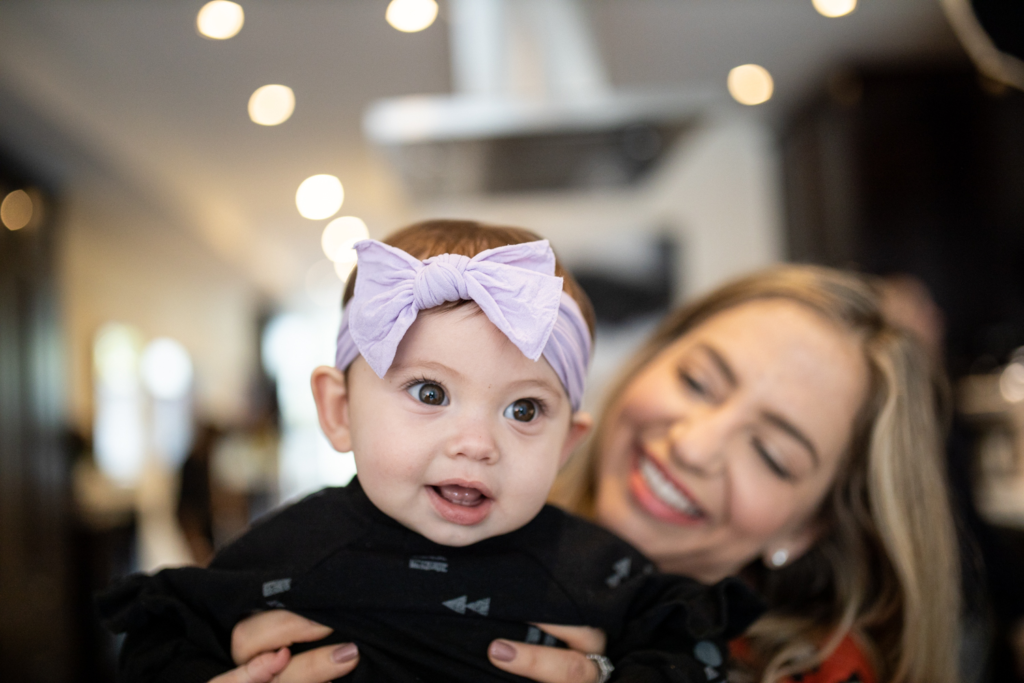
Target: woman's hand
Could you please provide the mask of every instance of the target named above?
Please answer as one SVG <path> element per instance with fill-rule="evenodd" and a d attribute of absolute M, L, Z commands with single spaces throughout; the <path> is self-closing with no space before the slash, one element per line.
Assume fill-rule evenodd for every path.
<path fill-rule="evenodd" d="M 600 675 L 596 663 L 586 658 L 585 654 L 600 654 L 604 652 L 606 637 L 602 630 L 591 628 L 536 624 L 544 631 L 560 639 L 569 645 L 569 650 L 497 639 L 491 643 L 488 653 L 491 663 L 503 670 L 542 683 L 596 683 Z"/>
<path fill-rule="evenodd" d="M 319 640 L 330 634 L 332 629 L 290 612 L 282 610 L 274 610 L 255 615 L 238 623 L 232 631 L 232 656 L 238 667 L 213 679 L 208 683 L 325 683 L 349 673 L 358 664 L 358 650 L 354 644 L 330 645 L 308 651 L 292 657 L 287 647 L 294 643 Z"/>

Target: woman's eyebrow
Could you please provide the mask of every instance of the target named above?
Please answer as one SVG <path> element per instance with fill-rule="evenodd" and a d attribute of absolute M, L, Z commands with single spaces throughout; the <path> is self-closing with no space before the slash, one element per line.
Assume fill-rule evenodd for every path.
<path fill-rule="evenodd" d="M 712 347 L 706 344 L 699 344 L 698 347 L 708 354 L 714 363 L 725 378 L 727 382 L 731 387 L 735 388 L 738 383 L 736 376 L 730 366 L 719 352 Z"/>
<path fill-rule="evenodd" d="M 763 412 L 762 416 L 765 420 L 787 433 L 804 446 L 809 452 L 813 460 L 816 468 L 820 464 L 820 459 L 817 451 L 814 445 L 808 437 L 795 426 L 780 415 L 770 412 Z"/>

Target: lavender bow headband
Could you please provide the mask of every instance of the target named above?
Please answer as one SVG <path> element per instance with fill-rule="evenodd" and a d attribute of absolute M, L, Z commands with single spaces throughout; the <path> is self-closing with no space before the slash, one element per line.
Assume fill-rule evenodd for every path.
<path fill-rule="evenodd" d="M 336 368 L 343 370 L 360 354 L 380 378 L 384 376 L 393 361 L 398 346 L 419 312 L 450 301 L 469 300 L 475 301 L 490 321 L 532 361 L 543 355 L 562 381 L 574 410 L 580 408 L 591 348 L 589 329 L 576 302 L 562 291 L 562 278 L 554 276 L 555 257 L 546 240 L 489 249 L 472 258 L 455 254 L 445 254 L 420 261 L 401 250 L 374 240 L 363 240 L 355 245 L 359 257 L 355 290 L 343 317 L 337 343 Z"/>

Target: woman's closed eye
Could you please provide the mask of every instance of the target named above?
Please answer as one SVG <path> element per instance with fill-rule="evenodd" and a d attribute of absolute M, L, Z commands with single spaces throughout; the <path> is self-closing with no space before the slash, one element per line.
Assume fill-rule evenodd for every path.
<path fill-rule="evenodd" d="M 780 460 L 760 438 L 754 436 L 752 443 L 754 449 L 760 458 L 775 476 L 785 481 L 790 481 L 794 479 L 793 473 L 781 464 Z"/>
<path fill-rule="evenodd" d="M 684 366 L 678 369 L 678 377 L 685 391 L 702 400 L 717 403 L 722 399 L 723 389 L 718 381 L 708 372 Z"/>
<path fill-rule="evenodd" d="M 707 387 L 692 374 L 687 370 L 680 368 L 678 371 L 680 381 L 686 388 L 694 393 L 702 396 L 706 396 L 708 392 Z"/>
<path fill-rule="evenodd" d="M 504 418 L 515 420 L 521 422 L 530 422 L 537 418 L 543 411 L 543 407 L 540 401 L 536 399 L 523 398 L 515 401 L 507 406 L 503 413 Z"/>
<path fill-rule="evenodd" d="M 731 368 L 718 352 L 705 345 L 701 345 L 685 354 L 677 368 L 677 376 L 685 392 L 701 400 L 719 403 L 727 399 L 730 392 L 738 383 Z"/>
<path fill-rule="evenodd" d="M 416 400 L 424 404 L 434 406 L 445 406 L 449 404 L 449 399 L 443 387 L 438 383 L 427 380 L 419 380 L 406 387 L 406 391 Z"/>

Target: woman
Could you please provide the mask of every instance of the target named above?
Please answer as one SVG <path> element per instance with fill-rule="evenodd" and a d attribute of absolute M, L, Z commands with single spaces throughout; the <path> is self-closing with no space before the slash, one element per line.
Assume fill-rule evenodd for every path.
<path fill-rule="evenodd" d="M 567 467 L 556 501 L 601 523 L 636 545 L 663 569 L 710 581 L 742 574 L 764 593 L 770 609 L 736 646 L 738 676 L 767 681 L 785 680 L 795 673 L 823 680 L 837 656 L 853 662 L 852 680 L 934 683 L 957 680 L 958 585 L 955 536 L 940 461 L 941 380 L 933 376 L 927 357 L 905 333 L 885 324 L 871 288 L 856 276 L 821 268 L 792 266 L 776 269 L 734 282 L 683 308 L 663 324 L 612 390 L 590 448 Z M 235 661 L 249 663 L 217 679 L 216 683 L 266 681 L 288 661 L 288 650 L 254 654 L 325 635 L 324 628 L 287 613 L 273 611 L 244 622 L 234 631 Z M 541 682 L 597 681 L 597 668 L 581 654 L 601 650 L 601 635 L 585 629 L 556 629 L 576 652 L 495 640 L 489 653 L 495 666 Z M 342 675 L 358 662 L 354 646 L 324 648 L 295 656 L 276 680 L 315 683 Z"/>

